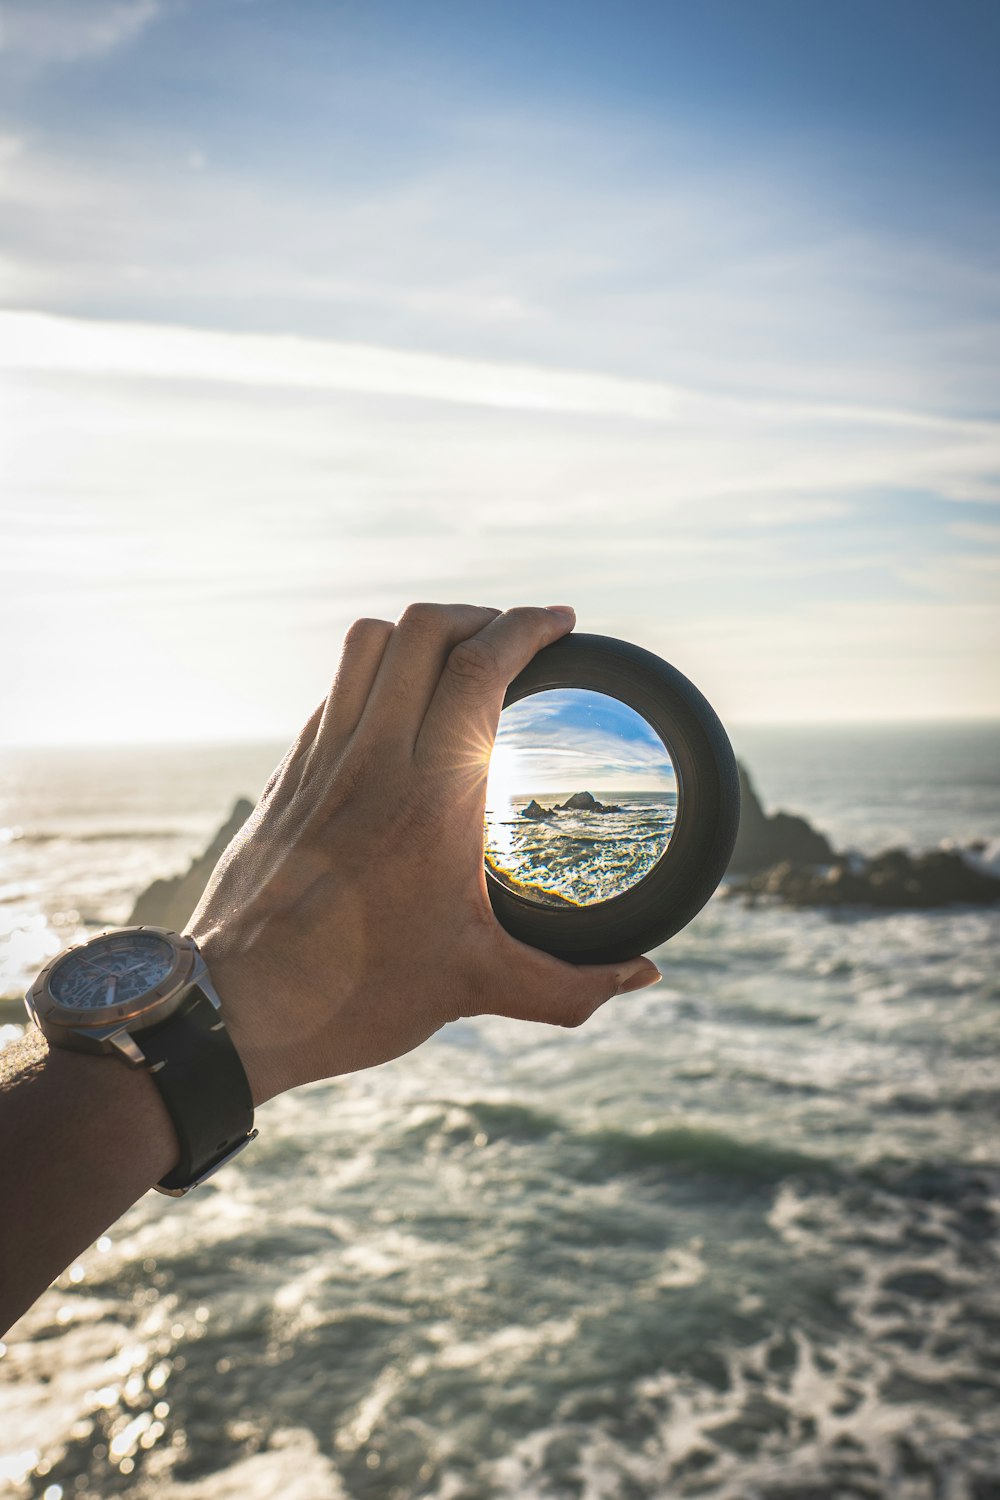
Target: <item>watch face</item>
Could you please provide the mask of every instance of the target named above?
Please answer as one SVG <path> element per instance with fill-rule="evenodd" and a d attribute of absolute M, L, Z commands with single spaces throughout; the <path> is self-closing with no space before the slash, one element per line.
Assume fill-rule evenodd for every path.
<path fill-rule="evenodd" d="M 175 963 L 175 953 L 170 943 L 152 933 L 135 931 L 101 937 L 67 954 L 50 975 L 48 985 L 50 996 L 61 1006 L 93 1012 L 121 1006 L 135 1001 L 153 989 L 167 977 Z"/>

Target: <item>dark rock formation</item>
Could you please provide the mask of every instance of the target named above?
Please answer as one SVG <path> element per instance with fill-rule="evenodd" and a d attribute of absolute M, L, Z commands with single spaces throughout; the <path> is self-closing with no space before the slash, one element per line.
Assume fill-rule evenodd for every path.
<path fill-rule="evenodd" d="M 126 925 L 155 925 L 179 932 L 190 918 L 222 853 L 246 821 L 255 806 L 247 798 L 241 798 L 235 804 L 229 818 L 218 831 L 204 852 L 193 861 L 186 873 L 171 878 L 157 879 L 138 896 Z"/>
<path fill-rule="evenodd" d="M 540 805 L 536 800 L 532 799 L 526 807 L 521 812 L 520 816 L 533 820 L 537 820 L 549 818 L 553 816 L 553 811 Z"/>
<path fill-rule="evenodd" d="M 557 805 L 560 810 L 593 810 L 600 805 L 589 791 L 583 791 L 571 795 L 569 799 L 563 804 Z"/>
<path fill-rule="evenodd" d="M 600 813 L 616 813 L 622 811 L 621 807 L 614 805 L 607 805 L 600 802 L 588 791 L 574 793 L 564 804 L 557 804 L 551 809 L 543 807 L 533 798 L 521 812 L 520 816 L 534 820 L 553 817 L 556 812 L 565 811 L 586 811 Z"/>
<path fill-rule="evenodd" d="M 803 818 L 783 813 L 766 815 L 744 769 L 740 768 L 742 808 L 738 840 L 728 872 L 727 894 L 780 899 L 794 906 L 855 906 L 882 909 L 927 909 L 954 904 L 980 904 L 1000 901 L 1000 879 L 975 864 L 975 845 L 966 851 L 936 850 L 916 855 L 894 848 L 869 858 L 834 851 L 828 840 Z M 195 909 L 218 859 L 253 811 L 253 803 L 242 797 L 208 846 L 183 875 L 154 881 L 136 900 L 127 925 L 149 924 L 181 931 Z M 549 819 L 561 810 L 615 812 L 622 809 L 600 803 L 588 792 L 577 793 L 551 810 L 532 800 L 520 815 L 530 819 Z M 521 883 L 487 858 L 487 866 L 498 880 L 534 900 L 550 905 L 576 905 L 566 897 Z"/>
<path fill-rule="evenodd" d="M 736 843 L 727 874 L 742 874 L 765 870 L 786 861 L 798 866 L 828 865 L 836 856 L 834 849 L 824 835 L 815 829 L 802 817 L 782 812 L 766 815 L 746 770 L 739 766 L 741 804 L 740 824 Z"/>
<path fill-rule="evenodd" d="M 883 909 L 926 909 L 953 904 L 982 904 L 1000 900 L 1000 879 L 974 867 L 960 852 L 939 850 L 913 855 L 902 849 L 890 849 L 871 857 L 836 852 L 825 837 L 802 818 L 782 813 L 767 816 L 744 769 L 740 766 L 741 818 L 736 846 L 727 872 L 729 893 L 756 897 L 774 897 L 796 906 L 859 906 Z"/>
<path fill-rule="evenodd" d="M 621 807 L 614 805 L 606 805 L 597 800 L 589 791 L 574 793 L 565 803 L 557 805 L 557 810 L 577 810 L 604 813 L 621 812 Z"/>
<path fill-rule="evenodd" d="M 884 909 L 928 909 L 954 904 L 982 904 L 1000 901 L 1000 880 L 970 866 L 958 851 L 937 850 L 911 856 L 906 850 L 890 849 L 868 859 L 850 855 L 839 855 L 825 867 L 808 867 L 787 860 L 732 884 L 730 889 L 739 894 L 776 897 L 794 906 L 860 906 Z"/>

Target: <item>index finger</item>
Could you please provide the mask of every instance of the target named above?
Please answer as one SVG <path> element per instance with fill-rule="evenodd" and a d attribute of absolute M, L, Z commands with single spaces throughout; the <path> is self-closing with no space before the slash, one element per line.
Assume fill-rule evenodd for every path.
<path fill-rule="evenodd" d="M 465 764 L 471 752 L 477 766 L 481 758 L 483 783 L 507 686 L 542 648 L 570 632 L 575 622 L 575 613 L 568 605 L 543 608 L 520 607 L 508 610 L 452 649 L 424 717 L 415 746 L 415 760 L 425 764 Z"/>

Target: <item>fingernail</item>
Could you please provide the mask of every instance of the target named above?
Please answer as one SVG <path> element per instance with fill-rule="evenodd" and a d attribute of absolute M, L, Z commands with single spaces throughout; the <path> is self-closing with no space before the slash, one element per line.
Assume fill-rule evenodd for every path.
<path fill-rule="evenodd" d="M 548 611 L 561 615 L 568 616 L 574 618 L 576 613 L 572 606 L 560 604 L 547 606 Z"/>
<path fill-rule="evenodd" d="M 618 985 L 615 993 L 619 995 L 633 992 L 658 983 L 663 976 L 655 967 L 651 968 L 645 963 L 637 965 L 631 965 L 620 971 L 618 978 Z"/>

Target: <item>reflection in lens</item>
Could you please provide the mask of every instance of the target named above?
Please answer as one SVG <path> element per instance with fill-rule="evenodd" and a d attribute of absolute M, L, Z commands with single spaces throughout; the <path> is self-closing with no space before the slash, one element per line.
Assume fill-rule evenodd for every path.
<path fill-rule="evenodd" d="M 503 711 L 490 764 L 486 804 L 485 848 L 487 867 L 495 878 L 524 897 L 548 906 L 592 905 L 622 894 L 649 873 L 666 851 L 677 813 L 677 780 L 665 744 L 642 716 L 612 697 L 580 688 L 538 692 Z"/>

